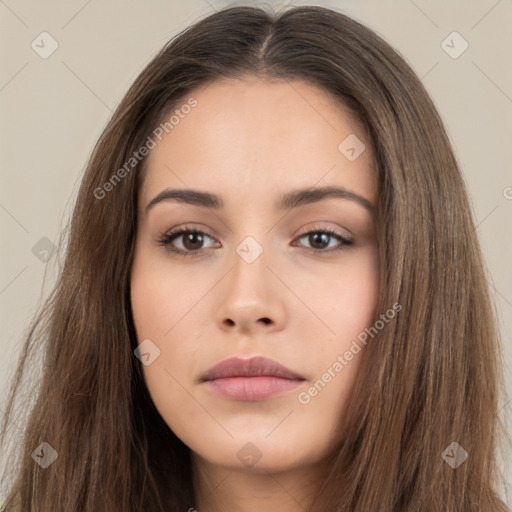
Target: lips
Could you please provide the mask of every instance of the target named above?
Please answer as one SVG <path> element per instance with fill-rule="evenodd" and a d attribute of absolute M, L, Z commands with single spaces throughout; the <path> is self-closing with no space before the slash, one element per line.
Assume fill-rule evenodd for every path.
<path fill-rule="evenodd" d="M 294 380 L 306 380 L 303 376 L 289 369 L 276 361 L 260 356 L 247 359 L 233 357 L 225 360 L 211 368 L 201 376 L 201 381 L 209 381 L 217 379 L 237 377 L 253 377 L 270 376 Z"/>
<path fill-rule="evenodd" d="M 266 400 L 293 390 L 302 385 L 305 380 L 303 376 L 293 371 L 274 360 L 258 356 L 249 359 L 233 358 L 226 359 L 209 370 L 201 377 L 201 382 L 211 391 L 225 399 L 243 402 L 250 402 Z"/>

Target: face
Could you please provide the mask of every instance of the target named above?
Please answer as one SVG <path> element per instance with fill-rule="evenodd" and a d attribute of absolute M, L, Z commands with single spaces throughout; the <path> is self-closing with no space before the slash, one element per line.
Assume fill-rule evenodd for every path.
<path fill-rule="evenodd" d="M 344 411 L 344 406 L 367 346 L 357 338 L 372 323 L 377 303 L 378 264 L 374 214 L 370 210 L 378 198 L 370 143 L 342 106 L 325 92 L 305 82 L 265 81 L 248 77 L 243 80 L 221 80 L 195 90 L 189 95 L 197 101 L 161 139 L 147 156 L 147 173 L 139 193 L 137 240 L 131 276 L 132 308 L 145 381 L 157 409 L 173 432 L 192 450 L 195 459 L 209 464 L 255 471 L 276 471 L 316 464 L 331 452 Z M 261 356 L 285 366 L 291 373 L 278 375 L 271 365 L 257 365 L 258 376 L 246 374 L 237 367 L 229 367 L 233 372 L 204 382 L 205 372 L 231 356 L 246 360 Z M 160 195 L 165 190 L 196 191 L 217 196 L 218 204 L 208 203 Z M 301 200 L 283 202 L 284 196 L 304 190 L 310 191 L 334 186 L 353 194 L 303 195 Z"/>

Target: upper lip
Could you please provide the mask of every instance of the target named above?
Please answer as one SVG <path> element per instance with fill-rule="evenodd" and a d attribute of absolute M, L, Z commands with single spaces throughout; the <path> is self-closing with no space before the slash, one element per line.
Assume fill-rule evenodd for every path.
<path fill-rule="evenodd" d="M 238 357 L 232 357 L 224 360 L 211 368 L 201 376 L 201 381 L 207 381 L 221 378 L 238 377 L 272 376 L 290 379 L 304 380 L 304 377 L 284 366 L 278 362 L 261 356 L 258 356 L 247 359 L 243 359 Z"/>

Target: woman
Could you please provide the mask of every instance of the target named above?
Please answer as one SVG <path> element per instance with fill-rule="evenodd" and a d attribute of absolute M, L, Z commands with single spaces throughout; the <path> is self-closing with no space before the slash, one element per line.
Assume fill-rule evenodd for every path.
<path fill-rule="evenodd" d="M 465 186 L 439 115 L 423 86 L 404 60 L 372 31 L 339 12 L 319 7 L 296 7 L 277 16 L 257 7 L 228 8 L 200 21 L 169 42 L 135 80 L 102 134 L 88 163 L 73 215 L 65 263 L 53 293 L 28 335 L 5 418 L 11 415 L 25 365 L 44 340 L 44 370 L 29 416 L 6 506 L 21 510 L 270 511 L 507 511 L 495 492 L 500 366 L 498 335 Z"/>

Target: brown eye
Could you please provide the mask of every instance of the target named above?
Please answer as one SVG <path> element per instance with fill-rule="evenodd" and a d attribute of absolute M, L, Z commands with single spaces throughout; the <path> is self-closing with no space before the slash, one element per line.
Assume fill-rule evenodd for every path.
<path fill-rule="evenodd" d="M 326 228 L 325 229 L 313 230 L 307 232 L 299 236 L 298 240 L 305 239 L 309 242 L 311 251 L 322 253 L 328 253 L 343 249 L 344 247 L 352 245 L 353 241 L 330 229 Z M 338 242 L 336 246 L 328 248 L 332 238 Z"/>
<path fill-rule="evenodd" d="M 200 253 L 206 248 L 202 246 L 205 242 L 206 238 L 214 240 L 206 233 L 196 229 L 183 229 L 164 234 L 159 240 L 160 245 L 163 245 L 168 251 L 185 256 L 189 256 Z M 176 241 L 180 241 L 181 238 L 181 247 L 176 248 L 174 244 Z"/>
<path fill-rule="evenodd" d="M 195 232 L 189 232 L 183 236 L 183 243 L 184 247 L 189 250 L 195 250 L 200 249 L 203 242 L 203 235 L 199 233 Z"/>

